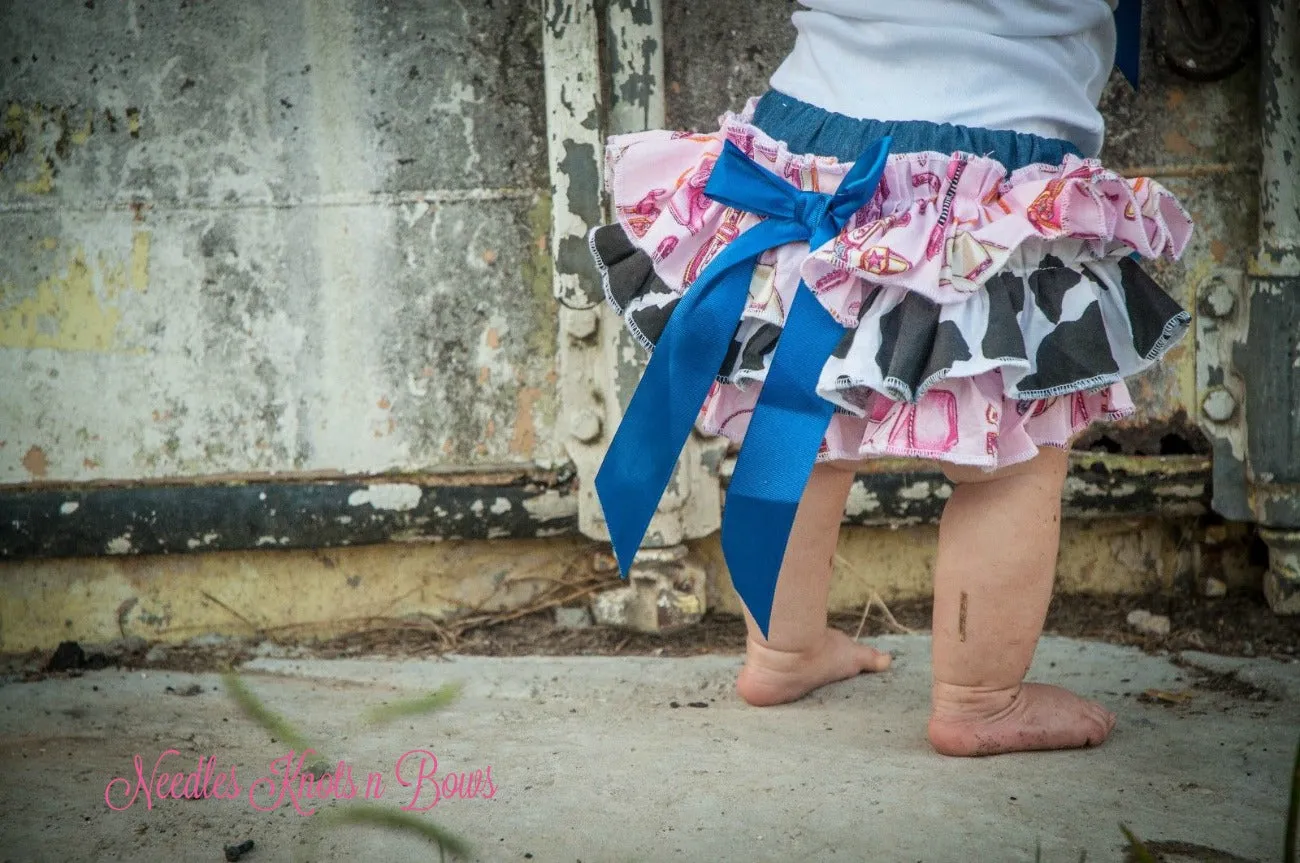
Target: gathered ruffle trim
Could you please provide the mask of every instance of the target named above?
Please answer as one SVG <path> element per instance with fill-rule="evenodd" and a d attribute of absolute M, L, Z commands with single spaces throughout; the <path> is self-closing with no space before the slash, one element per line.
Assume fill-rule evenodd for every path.
<path fill-rule="evenodd" d="M 910 457 L 993 470 L 1030 460 L 1044 447 L 1068 449 L 1075 438 L 1095 422 L 1124 420 L 1136 413 L 1127 387 L 1122 381 L 1095 392 L 1079 392 L 1049 399 L 1013 400 L 997 397 L 1001 385 L 994 372 L 977 379 L 964 379 L 956 384 L 934 388 L 916 404 L 898 402 L 879 394 L 873 397 L 864 416 L 835 412 L 827 429 L 816 461 L 850 461 L 881 457 Z M 758 395 L 758 387 L 747 390 L 716 384 L 700 416 L 699 427 L 703 431 L 742 444 Z"/>
<path fill-rule="evenodd" d="M 846 333 L 822 371 L 817 391 L 836 407 L 819 460 L 905 455 L 991 468 L 1029 459 L 1043 446 L 1064 447 L 1092 421 L 1123 419 L 1134 412 L 1124 380 L 1155 364 L 1188 330 L 1191 318 L 1132 258 L 1179 257 L 1190 239 L 1191 219 L 1170 192 L 1148 178 L 1126 179 L 1093 161 L 1070 156 L 1060 165 L 1034 164 L 1009 173 L 994 159 L 967 153 L 894 153 L 875 196 L 832 241 L 813 251 L 796 242 L 764 252 L 754 269 L 746 305 L 699 421 L 702 429 L 741 442 L 798 284 L 804 279 Z M 652 352 L 679 301 L 716 255 L 759 219 L 711 200 L 702 192 L 726 140 L 760 165 L 802 190 L 832 193 L 851 165 L 826 157 L 792 153 L 749 123 L 747 112 L 725 115 L 716 134 L 649 132 L 612 138 L 606 152 L 607 181 L 618 222 L 594 230 L 589 239 L 607 297 L 639 344 Z"/>
<path fill-rule="evenodd" d="M 996 371 L 1004 384 L 1004 396 L 1011 399 L 1044 399 L 1100 389 L 1139 374 L 1156 362 L 1190 329 L 1191 317 L 1131 259 L 1110 259 L 1069 266 L 1046 254 L 1035 271 L 1024 275 L 1001 273 L 965 305 L 938 306 L 915 293 L 883 285 L 873 290 L 859 326 L 848 331 L 823 370 L 818 389 L 822 396 L 847 410 L 857 410 L 870 390 L 899 401 L 917 402 L 931 389 L 952 378 L 975 377 Z"/>
<path fill-rule="evenodd" d="M 818 391 L 836 406 L 818 460 L 850 460 L 880 456 L 907 456 L 991 469 L 1030 459 L 1044 446 L 1064 448 L 1092 422 L 1122 420 L 1135 412 L 1124 379 L 1158 359 L 1187 328 L 1190 318 L 1131 261 L 1092 264 L 1088 275 L 1059 269 L 1049 266 L 1022 280 L 1006 273 L 965 309 L 984 329 L 979 344 L 992 355 L 984 364 L 953 360 L 960 327 L 951 314 L 963 307 L 938 307 L 912 293 L 879 287 L 859 328 L 846 331 L 846 338 L 823 369 Z M 659 281 L 645 255 L 629 243 L 618 226 L 607 226 L 591 234 L 591 248 L 604 278 L 607 300 L 619 311 L 635 339 L 651 352 L 679 297 Z M 746 319 L 737 328 L 728 357 L 701 410 L 700 429 L 742 442 L 781 327 L 769 321 Z M 1066 381 L 1030 389 L 1024 381 L 1045 378 L 1028 359 L 1027 342 L 1072 353 L 1076 365 L 1089 357 L 1078 347 L 1112 345 L 1092 362 L 1111 363 L 1116 370 L 1098 374 L 1076 373 Z M 1141 322 L 1152 319 L 1148 306 L 1168 316 L 1164 325 L 1134 325 L 1126 315 L 1130 304 Z M 1122 325 L 1123 339 L 1104 328 L 1103 303 Z M 1041 329 L 1052 320 L 1077 323 L 1077 334 Z M 914 369 L 930 364 L 941 368 L 918 376 Z M 937 337 L 942 322 L 950 325 L 946 339 Z M 1053 348 L 1049 336 L 1065 339 Z M 1080 304 L 1091 313 L 1074 312 Z"/>
<path fill-rule="evenodd" d="M 1047 253 L 1030 273 L 1000 272 L 964 304 L 941 306 L 913 291 L 879 284 L 867 295 L 858 327 L 846 328 L 843 339 L 822 369 L 818 392 L 842 411 L 859 414 L 873 391 L 900 402 L 919 402 L 929 390 L 949 380 L 997 373 L 1006 399 L 1044 399 L 1107 387 L 1150 368 L 1187 332 L 1192 318 L 1137 264 L 1126 257 L 1069 265 Z M 629 241 L 618 225 L 595 230 L 589 239 L 608 300 L 621 316 L 633 337 L 651 352 L 681 298 L 656 275 L 648 257 Z M 785 318 L 746 313 L 735 329 L 717 380 L 743 388 L 763 382 Z M 758 267 L 750 291 L 771 291 L 764 281 L 778 278 L 779 261 Z"/>
<path fill-rule="evenodd" d="M 1010 264 L 1025 243 L 1072 240 L 1079 260 L 1134 253 L 1146 258 L 1180 256 L 1190 236 L 1191 219 L 1171 193 L 1149 178 L 1126 179 L 1094 161 L 1069 155 L 1061 165 L 1035 164 L 1008 173 L 998 161 L 975 153 L 892 153 L 875 197 L 834 240 L 804 256 L 800 272 L 830 313 L 847 326 L 855 325 L 862 280 L 914 290 L 941 304 L 962 302 Z M 619 221 L 634 243 L 649 255 L 660 279 L 677 291 L 689 286 L 717 251 L 758 219 L 713 201 L 702 193 L 725 141 L 730 141 L 758 164 L 800 189 L 832 193 L 852 165 L 832 158 L 792 153 L 749 122 L 751 107 L 744 114 L 724 114 L 719 131 L 705 135 L 658 131 L 612 137 L 606 151 L 606 175 Z"/>

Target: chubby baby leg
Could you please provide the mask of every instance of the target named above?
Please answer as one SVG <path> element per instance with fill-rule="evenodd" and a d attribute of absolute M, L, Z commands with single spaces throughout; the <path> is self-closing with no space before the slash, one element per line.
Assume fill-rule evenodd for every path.
<path fill-rule="evenodd" d="M 800 503 L 778 581 L 767 640 L 763 638 L 753 618 L 746 614 L 748 632 L 746 661 L 737 681 L 737 693 L 752 706 L 767 706 L 796 700 L 818 687 L 865 672 L 881 671 L 889 667 L 891 656 L 855 642 L 847 634 L 827 626 L 827 606 L 834 559 L 844 507 L 854 476 L 854 464 L 820 464 L 814 469 Z"/>
<path fill-rule="evenodd" d="M 934 592 L 932 713 L 928 730 L 931 743 L 942 755 L 973 756 L 1019 751 L 1094 746 L 1103 742 L 1114 726 L 1115 716 L 1100 705 L 1058 687 L 1023 682 L 1044 624 L 1052 588 L 1060 537 L 1060 500 L 1069 458 L 1064 451 L 1044 448 L 1034 460 L 991 473 L 969 468 L 946 469 L 956 487 L 941 520 Z"/>

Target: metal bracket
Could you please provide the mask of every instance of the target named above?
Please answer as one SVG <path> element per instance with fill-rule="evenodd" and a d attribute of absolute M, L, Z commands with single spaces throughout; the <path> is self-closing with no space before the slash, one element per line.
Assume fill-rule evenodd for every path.
<path fill-rule="evenodd" d="M 551 234 L 550 243 L 554 268 L 554 295 L 568 309 L 591 309 L 601 302 L 600 279 L 587 248 L 586 235 L 599 224 L 605 210 L 599 170 L 602 141 L 597 30 L 594 0 L 544 0 L 543 45 L 548 124 L 548 157 L 552 190 Z"/>
<path fill-rule="evenodd" d="M 1250 505 L 1270 550 L 1270 569 L 1265 578 L 1265 591 L 1276 613 L 1300 614 L 1300 187 L 1296 182 L 1295 154 L 1300 151 L 1300 5 L 1294 0 L 1273 0 L 1262 5 L 1262 72 L 1260 204 L 1259 247 L 1249 272 L 1249 350 L 1243 350 L 1240 365 L 1250 386 L 1246 403 L 1249 414 L 1247 441 Z"/>
<path fill-rule="evenodd" d="M 1247 454 L 1245 416 L 1246 383 L 1236 366 L 1235 356 L 1244 347 L 1249 318 L 1248 297 L 1245 287 L 1245 274 L 1238 270 L 1216 269 L 1197 286 L 1196 333 L 1196 398 L 1200 407 L 1198 423 L 1213 445 L 1213 510 L 1226 518 L 1235 521 L 1250 521 L 1254 517 L 1249 505 L 1246 472 Z"/>
<path fill-rule="evenodd" d="M 663 12 L 661 0 L 609 0 L 605 46 L 612 95 L 609 114 L 610 132 L 616 134 L 661 128 L 665 125 Z M 726 442 L 693 434 L 687 443 L 644 542 L 645 549 L 670 548 L 691 539 L 707 536 L 721 529 L 721 496 L 718 469 L 726 449 Z M 617 333 L 608 340 L 613 349 L 601 360 L 614 369 L 613 394 L 620 414 L 630 400 L 644 369 L 645 357 L 616 316 L 607 309 L 606 324 Z"/>
<path fill-rule="evenodd" d="M 587 235 L 599 222 L 613 220 L 599 182 L 602 152 L 600 27 L 595 0 L 547 0 L 544 44 L 549 118 L 550 167 L 554 192 L 551 245 L 555 258 L 556 295 L 563 306 L 560 318 L 559 377 L 562 434 L 579 476 L 578 528 L 586 537 L 608 541 L 608 531 L 592 484 L 614 430 L 645 368 L 643 352 L 601 296 L 602 289 L 588 250 Z M 705 569 L 688 561 L 684 541 L 713 534 L 720 528 L 721 497 L 717 472 L 726 444 L 691 436 L 650 528 L 628 584 L 599 599 L 594 610 L 599 621 L 655 631 L 696 621 L 704 612 Z M 639 131 L 664 125 L 663 18 L 660 0 L 610 0 L 604 5 L 606 62 L 610 97 L 604 116 L 611 133 Z"/>

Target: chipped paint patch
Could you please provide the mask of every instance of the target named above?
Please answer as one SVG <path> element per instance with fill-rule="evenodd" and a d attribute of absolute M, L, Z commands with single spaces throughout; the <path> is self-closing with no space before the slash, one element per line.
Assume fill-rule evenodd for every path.
<path fill-rule="evenodd" d="M 527 499 L 523 503 L 524 509 L 535 521 L 544 522 L 561 519 L 572 518 L 577 508 L 576 502 L 572 496 L 562 494 L 555 490 L 550 490 L 539 496 Z M 545 535 L 540 529 L 536 535 L 541 536 Z"/>
<path fill-rule="evenodd" d="M 848 516 L 855 517 L 880 510 L 881 506 L 878 496 L 862 482 L 855 482 L 851 488 L 846 505 L 846 512 Z"/>
<path fill-rule="evenodd" d="M 16 191 L 22 194 L 33 195 L 49 195 L 54 189 L 54 168 L 53 163 L 48 157 L 38 160 L 37 177 L 33 180 L 21 181 L 15 184 Z"/>
<path fill-rule="evenodd" d="M 411 484 L 393 484 L 371 485 L 366 489 L 353 492 L 348 499 L 350 506 L 362 506 L 368 504 L 376 510 L 405 511 L 413 509 L 420 503 L 422 495 L 421 487 Z"/>
<path fill-rule="evenodd" d="M 1064 490 L 1066 494 L 1089 497 L 1101 495 L 1105 493 L 1103 489 L 1091 484 L 1076 476 L 1068 476 L 1064 485 Z"/>
<path fill-rule="evenodd" d="M 543 193 L 538 195 L 527 214 L 527 220 L 531 234 L 536 238 L 528 254 L 521 262 L 521 276 L 528 287 L 536 306 L 554 319 L 559 311 L 553 288 L 553 262 L 548 239 L 551 228 L 551 216 L 552 202 L 549 194 Z M 557 330 L 553 327 L 535 327 L 530 334 L 530 344 L 537 357 L 554 357 L 558 349 Z"/>
<path fill-rule="evenodd" d="M 1170 496 L 1188 498 L 1199 498 L 1205 494 L 1205 487 L 1192 485 L 1162 485 L 1159 490 L 1162 494 Z"/>
<path fill-rule="evenodd" d="M 531 457 L 536 449 L 537 431 L 534 416 L 534 409 L 542 394 L 538 388 L 521 388 L 517 397 L 517 408 L 510 446 L 510 453 Z"/>
<path fill-rule="evenodd" d="M 1163 138 L 1164 148 L 1169 152 L 1177 155 L 1186 156 L 1195 156 L 1198 152 L 1198 148 L 1185 136 L 1181 132 L 1175 131 L 1169 131 L 1164 134 Z"/>
<path fill-rule="evenodd" d="M 512 508 L 510 501 L 499 496 L 490 508 L 490 512 L 499 515 L 510 511 Z"/>
<path fill-rule="evenodd" d="M 908 500 L 925 500 L 931 496 L 932 492 L 930 482 L 922 481 L 911 484 L 900 489 L 898 493 L 900 498 Z"/>
<path fill-rule="evenodd" d="M 138 293 L 143 293 L 147 291 L 151 240 L 151 233 L 146 231 L 138 231 L 133 234 L 129 263 L 129 282 L 132 288 Z"/>
<path fill-rule="evenodd" d="M 77 501 L 69 501 L 64 503 L 60 507 L 60 513 L 63 515 L 70 515 L 74 513 L 79 509 L 80 505 Z"/>
<path fill-rule="evenodd" d="M 63 273 L 51 275 L 38 282 L 33 294 L 0 310 L 0 346 L 27 349 L 47 348 L 69 351 L 109 352 L 118 349 L 117 332 L 122 315 L 118 299 L 126 288 L 142 294 L 147 288 L 150 234 L 138 230 L 133 234 L 131 250 L 127 262 L 117 261 L 102 253 L 92 262 L 83 247 L 74 249 Z M 14 281 L 0 280 L 0 295 L 16 296 L 19 290 Z"/>
<path fill-rule="evenodd" d="M 39 103 L 22 103 L 14 101 L 9 103 L 5 113 L 3 128 L 0 132 L 0 169 L 16 170 L 18 156 L 25 154 L 30 158 L 26 178 L 14 183 L 14 190 L 23 195 L 42 196 L 53 194 L 59 164 L 68 162 L 73 147 L 83 147 L 94 132 L 93 113 L 87 109 L 83 111 L 84 121 L 80 127 L 74 127 L 76 109 L 62 106 L 49 106 Z"/>
<path fill-rule="evenodd" d="M 106 547 L 106 552 L 111 555 L 118 555 L 130 553 L 132 549 L 129 533 L 128 534 L 111 539 Z"/>
<path fill-rule="evenodd" d="M 23 467 L 34 477 L 40 478 L 46 476 L 48 469 L 48 461 L 43 449 L 38 446 L 32 446 L 28 451 L 22 460 Z"/>

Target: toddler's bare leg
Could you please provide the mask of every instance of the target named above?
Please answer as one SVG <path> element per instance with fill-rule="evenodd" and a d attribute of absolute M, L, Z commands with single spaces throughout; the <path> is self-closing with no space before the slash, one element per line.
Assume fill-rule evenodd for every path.
<path fill-rule="evenodd" d="M 945 470 L 956 485 L 941 521 L 934 591 L 933 632 L 933 704 L 928 736 L 935 749 L 943 754 L 969 756 L 1029 750 L 1073 748 L 1101 744 L 1114 726 L 1115 716 L 1101 706 L 1058 687 L 1023 683 L 1044 623 L 1051 594 L 1060 536 L 1060 499 L 1068 462 L 1066 452 L 1045 447 L 1034 460 L 988 474 L 968 467 Z"/>
<path fill-rule="evenodd" d="M 748 631 L 746 663 L 739 676 L 736 690 L 745 701 L 758 707 L 794 701 L 820 686 L 865 672 L 885 670 L 890 662 L 890 656 L 855 642 L 848 635 L 827 626 L 827 607 L 831 578 L 840 525 L 854 473 L 853 465 L 835 463 L 816 465 L 801 500 L 778 581 L 767 640 L 763 638 L 753 618 L 746 613 Z"/>

